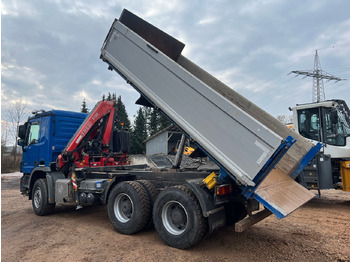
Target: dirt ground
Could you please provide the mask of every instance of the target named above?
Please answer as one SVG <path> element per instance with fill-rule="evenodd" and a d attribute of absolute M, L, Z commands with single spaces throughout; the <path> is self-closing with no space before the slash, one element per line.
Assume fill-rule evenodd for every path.
<path fill-rule="evenodd" d="M 75 211 L 74 206 L 58 205 L 54 214 L 44 217 L 36 216 L 32 210 L 31 203 L 26 197 L 21 197 L 18 188 L 18 177 L 1 177 L 1 261 L 158 261 L 350 261 L 350 193 L 332 190 L 322 191 L 322 197 L 314 199 L 288 217 L 280 221 L 271 216 L 257 224 L 247 231 L 242 233 L 235 233 L 233 227 L 227 227 L 217 231 L 207 237 L 196 246 L 188 250 L 179 250 L 166 246 L 161 240 L 153 229 L 130 236 L 122 235 L 115 231 L 110 223 L 105 206 L 91 207 Z"/>

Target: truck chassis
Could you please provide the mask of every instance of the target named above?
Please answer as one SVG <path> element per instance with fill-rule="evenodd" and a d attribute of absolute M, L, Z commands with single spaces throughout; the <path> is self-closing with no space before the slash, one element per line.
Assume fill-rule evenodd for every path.
<path fill-rule="evenodd" d="M 154 170 L 145 169 L 144 166 L 130 166 L 124 167 L 77 168 L 72 171 L 75 176 L 75 181 L 65 177 L 64 172 L 47 171 L 44 178 L 42 172 L 24 175 L 21 180 L 22 193 L 28 195 L 32 202 L 34 212 L 40 216 L 48 215 L 53 212 L 56 204 L 76 203 L 75 195 L 78 195 L 79 201 L 78 209 L 84 205 L 107 204 L 108 214 L 113 227 L 121 234 L 134 234 L 153 225 L 165 243 L 171 246 L 182 249 L 188 248 L 200 241 L 203 237 L 216 229 L 236 222 L 259 208 L 258 202 L 251 199 L 247 201 L 241 194 L 241 190 L 234 184 L 225 185 L 227 192 L 214 194 L 206 187 L 202 180 L 211 173 L 207 171 L 201 172 L 182 172 L 170 169 Z M 28 181 L 36 178 L 32 188 L 28 188 L 23 185 L 23 181 Z M 73 183 L 78 183 L 78 188 L 75 192 Z"/>

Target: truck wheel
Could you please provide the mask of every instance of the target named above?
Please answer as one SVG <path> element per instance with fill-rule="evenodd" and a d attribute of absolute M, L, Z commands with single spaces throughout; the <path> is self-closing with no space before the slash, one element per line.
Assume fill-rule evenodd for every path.
<path fill-rule="evenodd" d="M 208 228 L 208 224 L 206 218 L 204 218 L 198 201 L 193 192 L 185 185 L 182 185 L 169 188 L 160 193 L 154 205 L 153 214 L 153 219 L 156 230 L 165 243 L 170 246 L 181 249 L 189 248 L 199 242 L 206 235 Z"/>
<path fill-rule="evenodd" d="M 142 230 L 146 225 L 149 222 L 151 214 L 150 209 L 150 202 L 147 193 L 145 189 L 141 184 L 134 181 L 127 181 L 120 183 L 113 188 L 108 199 L 108 214 L 111 222 L 113 226 L 119 233 L 126 234 L 133 234 Z"/>
<path fill-rule="evenodd" d="M 55 207 L 55 204 L 49 203 L 48 200 L 48 188 L 46 179 L 38 179 L 34 184 L 34 186 L 32 192 L 32 204 L 34 211 L 37 215 L 42 216 L 52 213 Z"/>
<path fill-rule="evenodd" d="M 140 183 L 146 190 L 150 203 L 150 214 L 152 214 L 154 203 L 159 193 L 157 188 L 154 184 L 147 180 L 136 180 L 136 182 Z M 150 215 L 149 221 L 146 225 L 145 228 L 147 229 L 152 227 L 153 226 L 153 222 L 152 215 Z"/>

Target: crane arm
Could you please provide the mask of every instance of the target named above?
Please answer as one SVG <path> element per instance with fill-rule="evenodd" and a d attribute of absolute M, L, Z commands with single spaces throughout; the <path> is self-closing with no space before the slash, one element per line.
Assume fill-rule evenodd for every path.
<path fill-rule="evenodd" d="M 103 153 L 104 152 L 108 153 L 109 145 L 113 132 L 113 124 L 116 118 L 116 105 L 115 101 L 99 101 L 97 104 L 70 140 L 65 148 L 58 157 L 57 164 L 58 169 L 62 169 L 67 163 L 76 161 L 82 158 L 82 152 L 86 156 L 90 155 L 93 150 Z"/>

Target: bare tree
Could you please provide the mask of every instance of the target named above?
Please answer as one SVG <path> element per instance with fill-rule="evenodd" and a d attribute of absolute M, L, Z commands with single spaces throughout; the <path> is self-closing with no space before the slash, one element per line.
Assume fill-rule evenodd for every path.
<path fill-rule="evenodd" d="M 276 118 L 284 124 L 287 124 L 292 123 L 293 119 L 293 116 L 289 115 L 290 116 L 286 115 L 278 115 Z"/>
<path fill-rule="evenodd" d="M 5 113 L 6 119 L 9 124 L 9 134 L 12 136 L 14 143 L 13 158 L 15 163 L 17 156 L 17 149 L 18 131 L 19 125 L 23 123 L 25 121 L 29 114 L 29 109 L 27 105 L 21 100 L 18 101 L 14 102 L 13 102 L 8 105 L 8 108 Z"/>
<path fill-rule="evenodd" d="M 4 173 L 11 172 L 11 168 L 13 165 L 13 161 L 9 159 L 7 153 L 9 133 L 9 124 L 7 121 L 1 120 L 1 173 Z"/>
<path fill-rule="evenodd" d="M 3 164 L 3 159 L 4 153 L 6 153 L 7 146 L 8 142 L 8 137 L 9 129 L 8 125 L 9 125 L 7 121 L 2 120 L 1 123 L 1 161 Z"/>
<path fill-rule="evenodd" d="M 3 120 L 1 120 L 1 145 L 2 145 L 6 146 L 8 142 L 8 140 L 9 126 L 8 128 L 9 123 Z"/>

